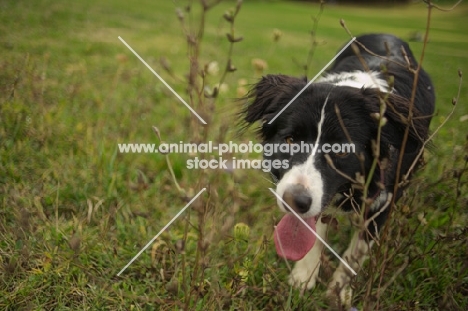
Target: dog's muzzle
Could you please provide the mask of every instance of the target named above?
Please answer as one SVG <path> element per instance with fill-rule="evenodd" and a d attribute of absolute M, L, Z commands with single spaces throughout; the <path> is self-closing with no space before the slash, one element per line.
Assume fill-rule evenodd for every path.
<path fill-rule="evenodd" d="M 298 184 L 295 184 L 290 186 L 284 191 L 282 199 L 287 203 L 288 207 L 283 204 L 286 210 L 289 210 L 289 206 L 291 208 L 296 212 L 302 214 L 307 213 L 311 206 L 312 202 L 312 198 L 306 188 L 302 185 Z"/>

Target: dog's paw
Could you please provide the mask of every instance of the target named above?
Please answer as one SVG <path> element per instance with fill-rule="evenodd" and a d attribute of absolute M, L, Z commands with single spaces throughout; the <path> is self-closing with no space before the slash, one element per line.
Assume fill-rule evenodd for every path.
<path fill-rule="evenodd" d="M 326 295 L 332 306 L 337 307 L 339 306 L 348 308 L 351 307 L 353 291 L 349 285 L 340 286 L 342 285 L 335 283 L 333 286 L 330 282 Z"/>
<path fill-rule="evenodd" d="M 353 293 L 352 289 L 349 284 L 350 282 L 350 278 L 348 274 L 344 271 L 340 269 L 337 269 L 334 274 L 331 281 L 328 286 L 326 295 L 333 306 L 340 306 L 351 307 Z"/>
<path fill-rule="evenodd" d="M 318 267 L 315 269 L 311 269 L 298 264 L 296 264 L 289 277 L 288 281 L 291 286 L 302 289 L 310 289 L 314 287 L 317 281 L 319 271 Z"/>

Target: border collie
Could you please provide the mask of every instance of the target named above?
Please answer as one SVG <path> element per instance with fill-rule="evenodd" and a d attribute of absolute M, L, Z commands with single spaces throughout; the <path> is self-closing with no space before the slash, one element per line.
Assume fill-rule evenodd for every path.
<path fill-rule="evenodd" d="M 294 209 L 321 238 L 326 235 L 327 225 L 320 216 L 330 206 L 364 215 L 367 228 L 354 234 L 349 245 L 342 257 L 356 272 L 363 263 L 390 211 L 390 206 L 400 198 L 404 187 L 400 184 L 407 181 L 420 157 L 434 109 L 435 96 L 431 80 L 427 73 L 421 68 L 415 85 L 415 71 L 418 65 L 407 43 L 392 35 L 384 34 L 369 34 L 358 37 L 355 42 L 341 53 L 326 74 L 312 83 L 283 111 L 284 107 L 308 84 L 307 80 L 284 75 L 266 75 L 251 89 L 243 115 L 247 126 L 257 121 L 262 123 L 259 132 L 264 144 L 314 145 L 316 149 L 297 152 L 293 154 L 279 151 L 263 155 L 268 160 L 288 160 L 288 166 L 274 167 L 271 171 L 276 187 L 279 208 L 286 213 L 275 229 L 275 242 L 277 251 L 280 256 L 297 262 L 289 278 L 289 283 L 302 289 L 312 288 L 317 280 L 323 246 L 288 209 Z M 351 293 L 349 285 L 353 274 L 341 262 L 329 283 L 328 294 L 338 293 L 342 304 L 349 304 Z M 324 153 L 321 145 L 353 143 L 355 152 L 343 151 Z M 366 181 L 370 181 L 364 190 Z"/>

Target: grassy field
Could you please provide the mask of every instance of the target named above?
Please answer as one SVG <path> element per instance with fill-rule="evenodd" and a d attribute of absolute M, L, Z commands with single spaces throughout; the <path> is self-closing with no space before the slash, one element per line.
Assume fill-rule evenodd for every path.
<path fill-rule="evenodd" d="M 171 154 L 169 163 L 163 154 L 119 154 L 117 143 L 160 143 L 152 127 L 157 125 L 162 140 L 169 142 L 238 141 L 256 140 L 252 130 L 239 137 L 235 114 L 241 107 L 233 100 L 245 90 L 244 84 L 254 83 L 262 74 L 273 73 L 314 76 L 350 38 L 338 21 L 343 18 L 351 33 L 389 32 L 408 39 L 426 31 L 427 8 L 421 3 L 402 7 L 375 8 L 326 5 L 317 27 L 315 52 L 307 72 L 303 71 L 310 49 L 313 18 L 319 11 L 319 5 L 288 1 L 245 1 L 235 20 L 235 37 L 242 36 L 244 40 L 234 44 L 231 59 L 237 70 L 227 74 L 217 100 L 189 98 L 190 86 L 187 82 L 190 65 L 186 38 L 175 8 L 179 8 L 188 31 L 198 28 L 201 14 L 197 3 L 187 13 L 185 1 L 100 1 L 6 0 L 0 2 L 0 218 L 0 310 L 321 310 L 328 306 L 324 294 L 328 278 L 337 261 L 330 255 L 317 288 L 302 295 L 285 282 L 290 266 L 276 256 L 272 239 L 273 226 L 282 217 L 269 190 L 268 175 L 257 170 L 187 170 L 185 161 L 197 155 Z M 468 306 L 468 202 L 466 164 L 468 153 L 468 89 L 464 82 L 454 115 L 436 135 L 433 146 L 425 157 L 427 163 L 404 198 L 396 206 L 387 239 L 374 252 L 368 268 L 355 278 L 353 304 L 360 310 L 466 310 Z M 463 5 L 450 12 L 433 11 L 423 65 L 433 78 L 437 95 L 437 112 L 431 126 L 434 131 L 447 118 L 459 88 L 458 68 L 466 71 L 468 60 L 468 5 Z M 222 15 L 237 4 L 227 0 L 206 13 L 204 35 L 197 58 L 201 66 L 216 61 L 221 72 L 212 69 L 205 79 L 206 88 L 212 90 L 219 82 L 229 56 L 230 44 L 225 35 L 232 30 Z M 120 35 L 209 122 L 204 127 L 118 39 Z M 118 278 L 117 273 L 202 187 L 208 190 Z M 341 216 L 340 226 L 329 234 L 332 245 L 341 253 L 351 232 L 346 217 Z M 423 43 L 417 40 L 410 43 L 415 55 L 421 55 Z M 253 59 L 262 59 L 265 64 L 253 66 Z"/>

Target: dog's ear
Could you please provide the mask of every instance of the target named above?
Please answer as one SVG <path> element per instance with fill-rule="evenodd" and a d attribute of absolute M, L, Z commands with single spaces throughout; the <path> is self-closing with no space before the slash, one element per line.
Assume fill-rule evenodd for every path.
<path fill-rule="evenodd" d="M 247 101 L 247 104 L 242 113 L 244 121 L 249 125 L 259 120 L 266 121 L 284 106 L 288 102 L 285 102 L 285 95 L 291 94 L 291 92 L 299 91 L 306 84 L 306 80 L 284 75 L 268 75 L 263 77 L 257 84 L 255 84 L 246 97 Z"/>

